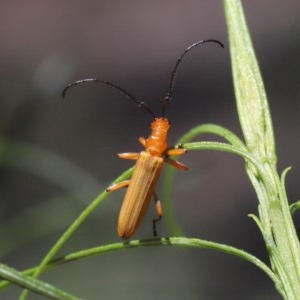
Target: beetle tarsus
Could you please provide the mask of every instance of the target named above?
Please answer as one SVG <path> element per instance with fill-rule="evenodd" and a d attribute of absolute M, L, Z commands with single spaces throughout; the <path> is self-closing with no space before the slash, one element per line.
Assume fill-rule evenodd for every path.
<path fill-rule="evenodd" d="M 162 216 L 160 216 L 156 219 L 154 219 L 152 220 L 153 228 L 153 236 L 156 237 L 158 236 L 157 231 L 157 225 L 156 227 L 157 222 L 159 222 L 162 218 Z"/>

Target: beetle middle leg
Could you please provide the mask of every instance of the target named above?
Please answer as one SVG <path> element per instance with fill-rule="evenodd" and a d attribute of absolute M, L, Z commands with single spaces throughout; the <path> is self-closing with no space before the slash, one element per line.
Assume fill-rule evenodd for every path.
<path fill-rule="evenodd" d="M 109 192 L 117 190 L 121 188 L 128 187 L 130 180 L 126 180 L 115 184 L 113 184 L 106 189 L 107 192 Z M 118 156 L 123 159 L 131 159 L 136 160 L 138 159 L 139 153 L 119 153 Z"/>
<path fill-rule="evenodd" d="M 113 184 L 106 189 L 107 192 L 115 191 L 121 188 L 128 187 L 128 186 L 130 182 L 130 180 L 126 180 L 115 184 Z"/>
<path fill-rule="evenodd" d="M 188 170 L 188 167 L 183 164 L 168 157 L 167 157 L 164 159 L 166 163 L 168 163 L 174 167 L 180 170 Z"/>

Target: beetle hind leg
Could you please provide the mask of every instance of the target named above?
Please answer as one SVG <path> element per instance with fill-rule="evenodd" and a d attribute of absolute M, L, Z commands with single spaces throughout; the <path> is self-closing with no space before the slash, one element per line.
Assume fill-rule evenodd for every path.
<path fill-rule="evenodd" d="M 162 218 L 162 216 L 158 217 L 157 219 L 153 219 L 152 221 L 153 227 L 153 236 L 156 238 L 158 236 L 157 231 L 157 222 L 159 222 Z"/>
<path fill-rule="evenodd" d="M 160 200 L 159 200 L 156 192 L 154 190 L 153 194 L 155 205 L 156 215 L 157 213 L 158 218 L 152 220 L 153 230 L 153 236 L 156 237 L 158 236 L 157 231 L 156 225 L 162 218 L 163 213 L 162 210 L 162 206 Z"/>

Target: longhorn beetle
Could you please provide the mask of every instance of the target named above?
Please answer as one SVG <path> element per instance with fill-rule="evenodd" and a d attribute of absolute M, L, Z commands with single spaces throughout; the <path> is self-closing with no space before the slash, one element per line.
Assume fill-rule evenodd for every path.
<path fill-rule="evenodd" d="M 148 112 L 153 119 L 150 126 L 151 132 L 148 138 L 139 137 L 138 141 L 145 149 L 139 153 L 121 153 L 117 155 L 123 159 L 127 159 L 136 160 L 133 173 L 131 179 L 114 184 L 107 188 L 108 192 L 117 190 L 124 187 L 128 187 L 118 218 L 118 233 L 119 237 L 126 239 L 130 238 L 138 228 L 142 221 L 146 212 L 152 196 L 155 202 L 155 207 L 158 219 L 153 220 L 153 228 L 154 236 L 156 236 L 156 222 L 162 218 L 162 206 L 155 191 L 155 187 L 162 169 L 164 162 L 165 162 L 180 170 L 187 170 L 187 167 L 179 162 L 168 157 L 175 155 L 181 155 L 187 152 L 181 144 L 168 149 L 166 139 L 170 124 L 168 120 L 165 116 L 165 108 L 172 98 L 174 82 L 178 67 L 183 57 L 193 48 L 204 43 L 211 42 L 215 43 L 224 48 L 223 44 L 217 40 L 212 39 L 197 41 L 184 50 L 177 60 L 171 75 L 167 93 L 163 99 L 160 117 L 156 116 L 147 103 L 139 100 L 118 86 L 108 81 L 96 78 L 87 79 L 83 79 L 70 83 L 63 91 L 64 98 L 68 89 L 78 84 L 94 82 L 105 84 L 117 90 L 136 103 L 137 106 L 141 107 Z"/>

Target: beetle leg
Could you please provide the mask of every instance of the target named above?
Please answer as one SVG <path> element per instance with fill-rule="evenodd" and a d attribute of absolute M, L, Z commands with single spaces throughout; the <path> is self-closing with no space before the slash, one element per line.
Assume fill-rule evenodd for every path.
<path fill-rule="evenodd" d="M 157 237 L 156 223 L 160 221 L 162 217 L 162 206 L 160 200 L 159 200 L 156 192 L 154 190 L 153 195 L 155 203 L 155 209 L 158 216 L 158 218 L 152 220 L 153 228 L 153 236 L 156 237 Z"/>
<path fill-rule="evenodd" d="M 160 200 L 159 201 L 158 196 L 156 192 L 154 190 L 153 194 L 155 205 L 156 214 L 157 214 L 159 218 L 161 218 L 163 214 L 162 210 L 162 206 Z"/>
<path fill-rule="evenodd" d="M 113 184 L 106 189 L 107 192 L 115 191 L 121 188 L 126 187 L 129 185 L 130 181 L 131 180 L 126 180 L 115 184 Z"/>
<path fill-rule="evenodd" d="M 146 147 L 146 139 L 144 137 L 140 136 L 138 139 L 139 143 L 143 146 Z"/>
<path fill-rule="evenodd" d="M 179 162 L 174 160 L 167 157 L 165 159 L 166 164 L 167 163 L 168 163 L 174 167 L 180 170 L 186 170 L 189 168 L 183 164 Z"/>
<path fill-rule="evenodd" d="M 187 151 L 188 150 L 181 148 L 183 147 L 178 147 L 177 149 L 176 147 L 174 148 L 167 149 L 166 154 L 166 155 L 170 156 L 175 155 L 175 156 L 177 155 L 181 155 L 186 153 Z"/>
<path fill-rule="evenodd" d="M 119 152 L 118 157 L 124 159 L 128 159 L 137 160 L 139 156 L 140 153 L 120 153 Z"/>
<path fill-rule="evenodd" d="M 166 157 L 165 158 L 165 162 L 168 163 L 174 167 L 180 170 L 187 170 L 188 168 L 183 164 L 168 157 L 170 156 L 177 155 L 181 155 L 186 153 L 187 152 L 186 149 L 184 149 L 182 144 L 179 144 L 172 148 L 167 149 L 165 152 Z"/>

